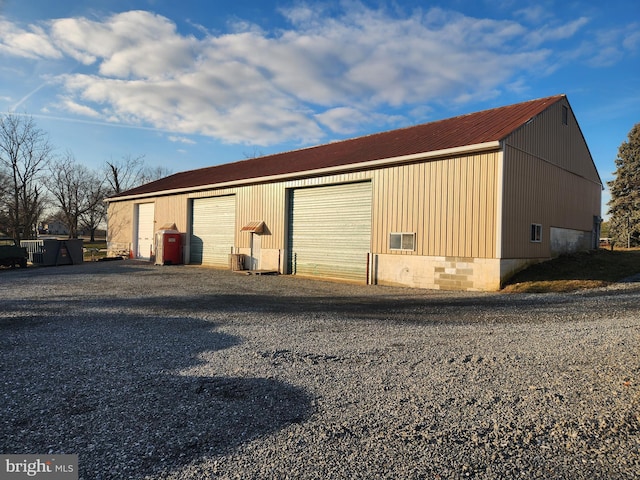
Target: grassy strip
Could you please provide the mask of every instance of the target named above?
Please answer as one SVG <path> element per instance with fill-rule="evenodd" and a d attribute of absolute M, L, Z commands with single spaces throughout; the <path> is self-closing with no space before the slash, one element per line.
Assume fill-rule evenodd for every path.
<path fill-rule="evenodd" d="M 92 242 L 86 241 L 83 242 L 84 252 L 84 261 L 93 261 L 97 260 L 106 256 L 107 241 L 98 241 Z"/>
<path fill-rule="evenodd" d="M 630 276 L 640 273 L 640 249 L 618 249 L 613 251 L 609 250 L 601 250 L 562 256 L 553 260 L 532 266 L 520 272 L 510 279 L 503 288 L 503 292 L 518 293 L 568 292 L 576 290 L 606 286 Z"/>
<path fill-rule="evenodd" d="M 83 247 L 86 248 L 106 249 L 107 247 L 107 242 L 105 241 L 98 241 L 92 242 L 88 241 L 84 241 L 83 243 Z"/>

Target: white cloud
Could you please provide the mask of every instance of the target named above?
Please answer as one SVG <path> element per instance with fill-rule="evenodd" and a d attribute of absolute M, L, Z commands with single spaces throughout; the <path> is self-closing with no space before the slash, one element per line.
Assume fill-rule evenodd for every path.
<path fill-rule="evenodd" d="M 96 118 L 100 118 L 100 113 L 94 109 L 87 106 L 79 104 L 69 98 L 63 98 L 60 107 L 68 112 L 79 115 L 87 117 Z"/>
<path fill-rule="evenodd" d="M 103 76 L 123 78 L 133 77 L 140 78 L 153 78 L 193 66 L 195 38 L 178 35 L 175 25 L 169 20 L 153 13 L 141 11 L 131 11 L 114 15 L 102 22 L 88 20 L 84 18 L 55 20 L 51 22 L 51 36 L 59 47 L 66 53 L 84 64 L 100 62 L 99 71 Z"/>
<path fill-rule="evenodd" d="M 515 11 L 515 15 L 522 18 L 527 21 L 531 23 L 538 23 L 542 21 L 547 19 L 552 18 L 552 13 L 541 5 L 533 5 Z"/>
<path fill-rule="evenodd" d="M 569 52 L 572 60 L 582 60 L 588 65 L 595 68 L 604 68 L 611 67 L 622 61 L 626 56 L 633 56 L 637 54 L 640 47 L 640 35 L 637 24 L 631 24 L 626 26 L 621 26 L 604 30 L 597 30 L 590 32 L 588 36 L 573 51 Z M 631 59 L 628 61 L 635 61 Z"/>
<path fill-rule="evenodd" d="M 623 44 L 624 48 L 625 48 L 633 53 L 637 53 L 640 48 L 640 25 L 636 24 L 632 31 L 627 32 L 623 40 Z"/>
<path fill-rule="evenodd" d="M 49 58 L 58 59 L 62 58 L 62 54 L 54 45 L 51 41 L 47 33 L 39 26 L 31 26 L 29 30 L 23 29 L 5 20 L 0 17 L 0 53 L 21 57 L 34 59 L 43 58 Z"/>
<path fill-rule="evenodd" d="M 181 143 L 191 145 L 193 145 L 197 143 L 193 140 L 186 137 L 177 136 L 173 135 L 170 135 L 167 137 L 169 141 L 176 143 Z"/>
<path fill-rule="evenodd" d="M 527 39 L 530 44 L 534 46 L 540 45 L 544 43 L 567 39 L 572 37 L 584 26 L 590 21 L 587 17 L 581 17 L 566 24 L 554 25 L 546 25 L 538 29 L 532 31 L 527 35 Z"/>
<path fill-rule="evenodd" d="M 366 114 L 351 107 L 337 107 L 316 115 L 319 122 L 329 128 L 332 132 L 349 134 L 357 131 L 365 124 L 371 123 L 372 119 L 371 116 Z"/>
<path fill-rule="evenodd" d="M 445 99 L 464 102 L 496 96 L 504 85 L 517 84 L 530 72 L 545 70 L 551 52 L 540 45 L 574 35 L 588 20 L 584 18 L 531 31 L 512 20 L 477 19 L 444 9 L 415 10 L 411 15 L 371 9 L 352 1 L 337 17 L 313 3 L 281 11 L 292 27 L 271 33 L 237 18 L 229 34 L 206 34 L 200 38 L 182 35 L 171 20 L 147 11 L 124 12 L 101 19 L 73 18 L 59 19 L 24 30 L 7 23 L 9 34 L 0 34 L 0 49 L 12 55 L 36 58 L 59 58 L 63 53 L 84 65 L 83 72 L 57 76 L 66 98 L 59 108 L 104 121 L 151 127 L 186 135 L 199 134 L 214 137 L 226 142 L 265 145 L 286 141 L 317 143 L 328 135 L 352 134 L 370 122 L 383 125 L 399 121 L 397 116 L 375 113 L 407 106 L 413 112 L 427 112 L 427 106 Z M 530 18 L 543 18 L 541 10 L 522 12 Z M 638 42 L 629 36 L 630 45 Z"/>

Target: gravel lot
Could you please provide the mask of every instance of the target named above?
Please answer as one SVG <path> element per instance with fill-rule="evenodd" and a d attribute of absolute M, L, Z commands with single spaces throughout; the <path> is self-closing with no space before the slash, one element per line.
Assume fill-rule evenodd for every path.
<path fill-rule="evenodd" d="M 523 478 L 610 479 L 640 478 L 640 282 L 580 293 L 536 295 L 445 292 L 328 283 L 283 276 L 249 276 L 198 267 L 159 267 L 128 260 L 0 272 L 0 453 L 78 453 L 81 479 L 373 479 Z"/>

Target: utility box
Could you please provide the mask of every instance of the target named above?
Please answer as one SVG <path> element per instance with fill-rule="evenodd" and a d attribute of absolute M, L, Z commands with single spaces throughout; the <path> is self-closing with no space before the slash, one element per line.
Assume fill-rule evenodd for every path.
<path fill-rule="evenodd" d="M 235 271 L 241 271 L 245 270 L 245 254 L 229 254 L 229 266 L 230 270 Z"/>
<path fill-rule="evenodd" d="M 182 234 L 176 230 L 175 224 L 166 225 L 156 232 L 155 245 L 155 265 L 177 265 L 183 263 L 183 255 Z"/>

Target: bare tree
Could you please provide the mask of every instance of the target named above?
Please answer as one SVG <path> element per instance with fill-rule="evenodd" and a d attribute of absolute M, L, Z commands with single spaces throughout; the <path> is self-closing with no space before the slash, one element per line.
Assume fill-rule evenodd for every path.
<path fill-rule="evenodd" d="M 130 155 L 126 155 L 119 160 L 112 160 L 106 161 L 106 178 L 111 190 L 112 194 L 118 194 L 140 184 L 140 179 L 144 166 L 144 154 L 134 158 Z"/>
<path fill-rule="evenodd" d="M 8 232 L 9 218 L 9 209 L 11 185 L 9 176 L 0 169 L 0 234 L 5 234 Z"/>
<path fill-rule="evenodd" d="M 8 114 L 0 118 L 0 168 L 9 179 L 8 183 L 7 216 L 7 227 L 8 233 L 17 239 L 28 238 L 35 235 L 38 221 L 43 209 L 43 199 L 40 174 L 50 164 L 53 149 L 45 132 L 37 128 L 31 117 Z"/>
<path fill-rule="evenodd" d="M 88 207 L 85 212 L 80 215 L 81 226 L 90 232 L 90 241 L 95 242 L 95 232 L 106 217 L 107 213 L 107 205 L 104 201 L 105 196 L 109 193 L 105 181 L 94 175 L 87 183 L 86 189 L 85 193 Z"/>
<path fill-rule="evenodd" d="M 256 147 L 255 148 L 254 146 L 252 151 L 243 151 L 243 156 L 247 159 L 252 159 L 261 157 L 265 156 L 264 152 Z"/>
<path fill-rule="evenodd" d="M 75 239 L 78 235 L 78 228 L 82 219 L 88 216 L 97 217 L 104 196 L 103 183 L 96 174 L 83 165 L 77 163 L 71 153 L 67 153 L 64 157 L 54 163 L 50 170 L 50 175 L 46 181 L 46 185 L 53 198 L 69 229 L 69 237 Z M 96 223 L 94 230 L 98 227 Z"/>
<path fill-rule="evenodd" d="M 105 162 L 106 177 L 110 190 L 110 194 L 118 194 L 138 186 L 161 178 L 172 173 L 164 167 L 149 167 L 145 165 L 145 159 L 144 155 L 133 157 L 129 155 L 125 155 L 119 160 L 110 160 Z"/>
<path fill-rule="evenodd" d="M 158 166 L 154 167 L 143 167 L 142 175 L 140 176 L 138 185 L 140 185 L 154 181 L 172 174 L 170 170 L 165 167 Z"/>

